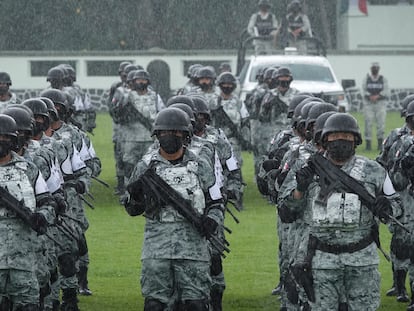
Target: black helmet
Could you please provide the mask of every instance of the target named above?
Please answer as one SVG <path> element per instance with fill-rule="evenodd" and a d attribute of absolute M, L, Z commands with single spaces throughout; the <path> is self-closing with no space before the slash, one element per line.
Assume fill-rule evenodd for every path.
<path fill-rule="evenodd" d="M 401 109 L 400 114 L 401 112 L 401 117 L 405 117 L 406 116 L 407 108 L 408 104 L 412 101 L 414 100 L 414 94 L 409 94 L 401 101 L 400 106 L 401 104 Z"/>
<path fill-rule="evenodd" d="M 167 107 L 159 112 L 154 122 L 153 130 L 153 134 L 157 135 L 157 131 L 168 130 L 173 130 L 177 131 L 190 132 L 189 126 L 191 122 L 187 114 L 182 110 L 177 108 Z"/>
<path fill-rule="evenodd" d="M 264 73 L 267 69 L 269 67 L 264 66 L 258 69 L 255 77 L 256 79 L 259 83 L 259 84 L 263 83 L 264 79 Z"/>
<path fill-rule="evenodd" d="M 216 73 L 213 67 L 209 66 L 203 66 L 205 67 L 200 67 L 197 71 L 196 76 L 198 79 L 205 78 L 209 78 L 213 80 L 213 82 L 216 78 Z"/>
<path fill-rule="evenodd" d="M 62 65 L 58 65 L 65 70 L 68 76 L 72 82 L 76 81 L 76 72 L 74 68 L 69 64 L 60 64 Z"/>
<path fill-rule="evenodd" d="M 327 103 L 314 102 L 317 103 L 313 105 L 310 109 L 307 116 L 305 127 L 308 128 L 310 124 L 314 123 L 318 117 L 322 114 L 326 112 L 332 111 L 337 112 L 337 108 L 333 104 Z"/>
<path fill-rule="evenodd" d="M 314 137 L 314 141 L 319 144 L 321 143 L 321 139 L 320 141 L 322 131 L 325 123 L 326 121 L 329 117 L 338 112 L 332 111 L 328 111 L 330 112 L 325 112 L 321 114 L 321 115 L 317 117 L 314 126 L 313 133 Z"/>
<path fill-rule="evenodd" d="M 139 69 L 136 65 L 131 64 L 127 65 L 124 68 L 125 75 L 126 73 L 128 76 L 129 72 L 130 72 L 134 70 L 139 70 Z"/>
<path fill-rule="evenodd" d="M 124 61 L 119 64 L 118 73 L 119 74 L 123 72 L 124 72 L 125 67 L 132 64 L 130 63 L 132 62 L 126 61 Z"/>
<path fill-rule="evenodd" d="M 49 119 L 49 112 L 47 106 L 45 102 L 39 98 L 31 98 L 22 102 L 21 105 L 28 107 L 33 113 L 34 116 L 39 115 L 40 115 Z"/>
<path fill-rule="evenodd" d="M 49 116 L 53 117 L 52 118 L 52 119 L 57 120 L 58 118 L 58 113 L 55 107 L 53 102 L 50 98 L 44 97 L 39 97 L 39 99 L 43 101 L 46 105 L 49 113 Z"/>
<path fill-rule="evenodd" d="M 329 117 L 326 121 L 323 128 L 321 136 L 321 141 L 324 142 L 327 138 L 328 134 L 338 132 L 353 133 L 355 137 L 355 145 L 359 145 L 362 143 L 362 139 L 359 127 L 358 128 L 357 120 L 351 115 L 347 113 L 336 113 Z"/>
<path fill-rule="evenodd" d="M 233 71 L 231 69 L 231 65 L 229 63 L 225 62 L 224 62 L 220 64 L 219 67 L 220 72 L 229 72 Z"/>
<path fill-rule="evenodd" d="M 203 67 L 204 66 L 200 64 L 193 64 L 188 67 L 187 76 L 188 78 L 192 78 L 196 77 L 197 72 L 199 68 Z"/>
<path fill-rule="evenodd" d="M 132 80 L 139 79 L 147 80 L 149 85 L 150 83 L 151 85 L 151 79 L 149 73 L 146 71 L 141 69 L 141 70 L 134 71 L 134 76 L 133 74 Z"/>
<path fill-rule="evenodd" d="M 207 103 L 206 99 L 202 96 L 198 95 L 191 96 L 191 97 L 194 103 L 195 109 L 197 114 L 204 114 L 208 115 L 209 118 L 210 116 L 210 110 Z"/>
<path fill-rule="evenodd" d="M 309 97 L 313 97 L 312 96 L 311 94 L 298 93 L 300 94 L 294 95 L 289 104 L 288 109 L 287 116 L 288 118 L 292 118 L 296 107 L 305 99 Z"/>
<path fill-rule="evenodd" d="M 168 107 L 174 104 L 179 103 L 185 104 L 190 107 L 193 111 L 195 111 L 195 107 L 193 99 L 189 96 L 185 95 L 177 95 L 168 99 L 166 106 Z"/>
<path fill-rule="evenodd" d="M 47 80 L 48 82 L 55 81 L 63 82 L 63 81 L 65 74 L 63 68 L 57 66 L 55 67 L 50 68 L 47 74 Z"/>
<path fill-rule="evenodd" d="M 289 12 L 295 11 L 297 12 L 301 10 L 302 9 L 302 5 L 300 1 L 298 0 L 294 0 L 288 5 L 287 10 Z"/>
<path fill-rule="evenodd" d="M 28 112 L 23 105 L 13 105 L 13 106 L 9 106 L 3 113 L 11 117 L 15 120 L 16 126 L 16 130 L 19 131 L 28 131 L 31 133 L 33 130 L 33 121 L 34 123 L 33 115 L 30 110 Z"/>
<path fill-rule="evenodd" d="M 272 76 L 275 71 L 277 71 L 277 68 L 273 67 L 271 67 L 267 68 L 264 72 L 263 77 L 264 81 L 269 80 L 267 79 L 272 79 Z"/>
<path fill-rule="evenodd" d="M 405 115 L 406 120 L 410 117 L 414 115 L 414 99 L 412 100 L 408 103 Z"/>
<path fill-rule="evenodd" d="M 134 77 L 135 73 L 139 70 L 133 70 L 129 72 L 128 73 L 126 78 L 126 82 L 128 83 L 134 80 Z"/>
<path fill-rule="evenodd" d="M 10 86 L 12 85 L 12 82 L 10 76 L 7 72 L 0 72 L 0 83 L 2 83 L 6 84 Z"/>
<path fill-rule="evenodd" d="M 217 83 L 218 85 L 225 84 L 231 84 L 235 86 L 236 86 L 236 79 L 234 75 L 230 72 L 223 72 L 218 76 Z"/>
<path fill-rule="evenodd" d="M 269 0 L 259 0 L 258 5 L 260 7 L 265 7 L 270 8 L 271 6 L 271 4 Z"/>
<path fill-rule="evenodd" d="M 60 104 L 64 106 L 65 108 L 69 108 L 69 105 L 67 97 L 65 93 L 60 90 L 56 89 L 49 89 L 42 91 L 40 94 L 41 97 L 46 97 L 53 101 L 54 104 Z"/>
<path fill-rule="evenodd" d="M 193 124 L 195 123 L 195 119 L 194 110 L 188 105 L 184 103 L 174 103 L 168 106 L 168 107 L 181 109 L 182 110 L 187 114 L 192 124 Z"/>
<path fill-rule="evenodd" d="M 311 108 L 319 102 L 314 101 L 305 102 L 301 109 L 300 116 L 300 117 L 297 121 L 299 126 L 304 127 L 302 128 L 306 129 L 306 121 L 308 117 L 308 114 Z"/>
<path fill-rule="evenodd" d="M 11 136 L 15 138 L 17 136 L 16 127 L 16 123 L 14 119 L 10 116 L 4 114 L 0 114 L 0 135 L 4 135 Z"/>
<path fill-rule="evenodd" d="M 278 79 L 279 77 L 286 76 L 290 78 L 290 81 L 294 80 L 293 79 L 293 77 L 289 68 L 285 67 L 281 67 L 274 71 L 272 75 L 272 79 Z"/>

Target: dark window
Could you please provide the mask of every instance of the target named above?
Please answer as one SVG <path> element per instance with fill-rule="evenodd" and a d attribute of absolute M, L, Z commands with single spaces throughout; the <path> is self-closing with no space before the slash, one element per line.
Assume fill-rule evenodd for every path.
<path fill-rule="evenodd" d="M 30 61 L 30 65 L 31 75 L 33 77 L 46 77 L 48 72 L 51 68 L 61 64 L 68 64 L 72 66 L 75 70 L 76 72 L 76 64 L 77 62 L 73 60 L 59 60 L 55 61 Z"/>
<path fill-rule="evenodd" d="M 86 62 L 87 68 L 87 76 L 117 76 L 118 74 L 119 64 L 120 66 L 121 61 L 88 61 Z M 131 60 L 125 60 L 128 61 L 132 63 L 134 62 Z"/>

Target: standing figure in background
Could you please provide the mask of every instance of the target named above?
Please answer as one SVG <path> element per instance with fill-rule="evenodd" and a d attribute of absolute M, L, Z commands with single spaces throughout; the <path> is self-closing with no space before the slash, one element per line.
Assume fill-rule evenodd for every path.
<path fill-rule="evenodd" d="M 7 107 L 8 105 L 13 104 L 17 104 L 21 102 L 17 99 L 16 93 L 10 92 L 9 88 L 12 84 L 12 82 L 10 76 L 7 72 L 0 72 L 0 112 L 4 111 Z"/>
<path fill-rule="evenodd" d="M 269 12 L 271 8 L 271 3 L 267 0 L 260 0 L 258 4 L 259 8 L 259 11 L 251 16 L 248 25 L 247 30 L 250 35 L 254 37 L 261 36 L 272 36 L 274 40 L 254 40 L 253 44 L 255 48 L 255 54 L 271 54 L 271 52 L 274 48 L 274 44 L 277 34 L 278 22 L 274 14 Z"/>
<path fill-rule="evenodd" d="M 371 64 L 371 72 L 366 75 L 362 83 L 364 103 L 365 130 L 366 150 L 371 150 L 372 146 L 371 142 L 372 140 L 372 125 L 373 119 L 376 123 L 378 150 L 381 150 L 382 142 L 384 138 L 384 131 L 386 115 L 386 108 L 387 100 L 389 97 L 389 92 L 388 81 L 384 76 L 379 74 L 380 67 L 378 61 Z"/>
<path fill-rule="evenodd" d="M 312 37 L 311 25 L 308 16 L 304 14 L 301 2 L 298 0 L 294 0 L 287 6 L 288 13 L 286 17 L 288 37 L 288 46 L 292 47 L 296 47 L 301 53 L 306 53 L 306 42 L 302 39 Z"/>

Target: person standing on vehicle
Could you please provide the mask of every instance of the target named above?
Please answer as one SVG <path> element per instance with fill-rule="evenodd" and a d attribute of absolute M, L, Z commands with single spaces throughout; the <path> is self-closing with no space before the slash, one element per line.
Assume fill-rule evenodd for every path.
<path fill-rule="evenodd" d="M 371 66 L 370 71 L 363 80 L 362 84 L 364 103 L 365 130 L 366 150 L 371 150 L 372 146 L 372 124 L 374 120 L 376 122 L 378 150 L 381 150 L 382 144 L 384 137 L 384 132 L 386 116 L 386 108 L 387 100 L 389 97 L 389 91 L 388 80 L 383 75 L 379 74 L 380 66 L 378 62 L 374 62 Z"/>
<path fill-rule="evenodd" d="M 274 48 L 274 44 L 277 34 L 278 22 L 274 14 L 269 12 L 271 8 L 271 3 L 267 0 L 260 0 L 258 3 L 259 8 L 258 12 L 253 14 L 250 18 L 247 29 L 248 33 L 253 37 L 262 36 L 272 36 L 274 39 L 266 40 L 259 40 L 257 39 L 253 41 L 253 46 L 254 44 L 256 54 L 270 54 Z"/>
<path fill-rule="evenodd" d="M 302 5 L 299 0 L 294 0 L 289 4 L 287 9 L 288 13 L 286 17 L 288 37 L 288 45 L 291 47 L 295 47 L 302 52 L 306 52 L 306 42 L 301 39 L 312 37 L 311 25 L 309 19 L 307 15 L 303 13 Z"/>

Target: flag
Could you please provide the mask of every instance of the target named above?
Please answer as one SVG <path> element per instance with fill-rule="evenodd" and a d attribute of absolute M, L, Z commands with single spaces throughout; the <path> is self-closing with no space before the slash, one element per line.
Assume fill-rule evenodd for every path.
<path fill-rule="evenodd" d="M 349 16 L 361 16 L 368 15 L 367 2 L 367 0 L 341 0 L 340 5 L 340 14 L 346 14 Z"/>

